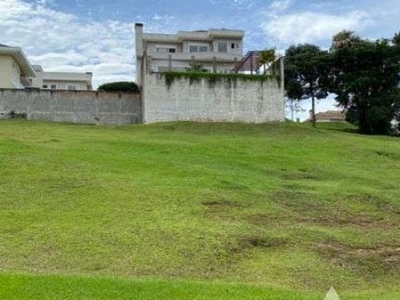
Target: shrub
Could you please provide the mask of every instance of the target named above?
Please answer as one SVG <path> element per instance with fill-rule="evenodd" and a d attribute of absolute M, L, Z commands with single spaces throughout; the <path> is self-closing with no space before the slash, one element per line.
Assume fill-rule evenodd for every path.
<path fill-rule="evenodd" d="M 137 84 L 133 82 L 114 82 L 112 83 L 107 83 L 99 86 L 98 91 L 120 92 L 129 92 L 138 93 L 141 91 L 140 90 Z"/>

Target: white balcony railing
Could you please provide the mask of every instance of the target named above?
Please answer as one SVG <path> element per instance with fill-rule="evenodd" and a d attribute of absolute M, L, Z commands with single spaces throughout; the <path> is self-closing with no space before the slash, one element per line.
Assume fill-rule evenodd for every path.
<path fill-rule="evenodd" d="M 182 52 L 164 53 L 160 53 L 153 50 L 148 52 L 148 56 L 153 59 L 166 60 L 170 59 L 178 61 L 188 61 L 192 60 L 199 61 L 208 61 L 212 62 L 215 58 L 219 61 L 223 61 L 230 62 L 239 61 L 242 56 L 240 53 L 232 53 L 210 52 Z"/>

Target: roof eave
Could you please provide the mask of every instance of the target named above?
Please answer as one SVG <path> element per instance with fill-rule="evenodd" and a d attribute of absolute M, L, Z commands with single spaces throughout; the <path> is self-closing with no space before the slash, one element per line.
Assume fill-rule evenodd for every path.
<path fill-rule="evenodd" d="M 16 61 L 19 66 L 21 70 L 21 76 L 28 77 L 36 77 L 36 74 L 32 66 L 20 47 L 0 47 L 0 53 L 7 54 L 11 56 Z"/>

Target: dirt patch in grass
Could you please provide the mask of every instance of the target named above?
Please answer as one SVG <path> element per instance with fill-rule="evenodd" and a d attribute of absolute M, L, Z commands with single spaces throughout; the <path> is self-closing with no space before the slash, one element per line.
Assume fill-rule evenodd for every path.
<path fill-rule="evenodd" d="M 308 223 L 312 223 L 321 225 L 326 226 L 344 226 L 348 225 L 356 227 L 360 227 L 377 228 L 385 230 L 389 230 L 397 228 L 397 224 L 389 220 L 381 219 L 375 219 L 370 217 L 355 215 L 346 216 L 336 215 L 331 215 L 316 217 L 304 216 L 299 219 L 299 221 Z"/>
<path fill-rule="evenodd" d="M 270 237 L 249 236 L 245 237 L 243 237 L 239 239 L 240 244 L 246 247 L 257 247 L 266 248 L 277 247 L 285 244 L 286 240 L 282 238 Z"/>
<path fill-rule="evenodd" d="M 203 205 L 209 208 L 216 208 L 237 207 L 241 207 L 242 205 L 236 202 L 229 200 L 221 199 L 223 200 L 211 201 L 206 201 L 202 202 Z"/>
<path fill-rule="evenodd" d="M 271 225 L 272 225 L 276 228 L 276 224 L 278 224 L 285 220 L 285 217 L 280 214 L 274 214 L 259 213 L 255 214 L 252 214 L 246 217 L 246 221 L 251 224 L 254 225 L 264 227 Z"/>
<path fill-rule="evenodd" d="M 295 212 L 301 213 L 318 212 L 322 212 L 326 211 L 326 207 L 325 203 L 318 201 L 313 194 L 300 190 L 293 190 L 292 187 L 287 187 L 287 189 L 278 191 L 272 195 L 272 200 L 278 204 L 283 208 L 290 211 Z"/>
<path fill-rule="evenodd" d="M 361 194 L 357 194 L 355 195 L 347 195 L 343 200 L 343 201 L 348 202 L 354 202 L 359 203 L 363 205 L 367 204 L 375 206 L 378 210 L 387 213 L 387 212 L 392 213 L 398 215 L 400 215 L 400 206 L 396 203 L 388 201 L 385 199 L 375 196 L 377 195 Z"/>
<path fill-rule="evenodd" d="M 285 238 L 277 237 L 270 237 L 258 235 L 246 235 L 237 237 L 235 242 L 229 245 L 228 250 L 233 253 L 243 252 L 247 250 L 256 248 L 261 249 L 269 249 L 279 247 L 284 245 L 288 242 Z"/>
<path fill-rule="evenodd" d="M 287 180 L 316 180 L 320 179 L 316 173 L 308 170 L 302 169 L 300 169 L 296 172 L 287 172 L 282 175 L 282 179 Z"/>
<path fill-rule="evenodd" d="M 205 208 L 204 212 L 204 216 L 208 216 L 215 217 L 223 219 L 235 220 L 237 215 L 231 212 L 236 209 L 243 208 L 244 206 L 243 204 L 239 203 L 229 200 L 222 199 L 220 200 L 205 201 L 201 203 Z"/>
<path fill-rule="evenodd" d="M 336 243 L 319 243 L 317 246 L 318 253 L 326 259 L 335 264 L 351 270 L 355 272 L 359 272 L 363 275 L 384 274 L 394 271 L 400 271 L 400 245 L 394 246 L 379 246 L 367 248 L 353 248 Z"/>

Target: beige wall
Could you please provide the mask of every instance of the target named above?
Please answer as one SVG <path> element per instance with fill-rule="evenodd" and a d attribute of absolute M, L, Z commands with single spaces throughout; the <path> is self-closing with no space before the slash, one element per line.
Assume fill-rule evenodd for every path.
<path fill-rule="evenodd" d="M 76 90 L 88 90 L 87 85 L 87 84 L 81 82 L 67 81 L 57 81 L 43 80 L 42 87 L 40 88 L 47 89 L 52 89 L 52 85 L 56 85 L 56 89 L 60 90 L 64 90 L 68 89 L 69 86 L 72 85 L 76 87 Z M 47 85 L 47 88 L 43 87 Z"/>
<path fill-rule="evenodd" d="M 24 88 L 20 81 L 20 69 L 18 65 L 12 57 L 8 55 L 3 55 L 1 56 L 0 57 L 0 88 Z"/>
<path fill-rule="evenodd" d="M 9 56 L 0 56 L 0 88 L 11 88 L 11 67 L 12 69 L 11 57 Z"/>
<path fill-rule="evenodd" d="M 32 78 L 32 86 L 40 89 L 67 90 L 69 85 L 74 85 L 76 90 L 92 90 L 91 83 L 91 75 L 86 73 L 80 73 L 58 72 L 36 72 L 36 78 Z M 88 88 L 88 84 L 90 85 Z"/>

